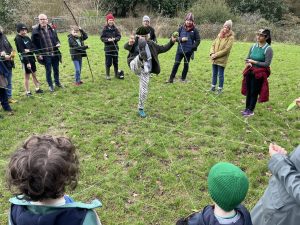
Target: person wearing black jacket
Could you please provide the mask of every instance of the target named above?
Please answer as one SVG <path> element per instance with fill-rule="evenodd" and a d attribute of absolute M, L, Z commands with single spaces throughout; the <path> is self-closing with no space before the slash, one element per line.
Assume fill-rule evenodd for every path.
<path fill-rule="evenodd" d="M 48 24 L 48 19 L 45 14 L 41 14 L 38 16 L 39 20 L 39 24 L 33 27 L 31 39 L 34 46 L 35 52 L 37 55 L 39 62 L 45 66 L 46 72 L 46 77 L 50 92 L 54 92 L 53 82 L 51 76 L 51 67 L 53 68 L 54 76 L 54 80 L 56 87 L 63 87 L 59 79 L 59 63 L 61 60 L 61 54 L 59 50 L 60 44 L 56 31 Z"/>
<path fill-rule="evenodd" d="M 151 40 L 155 42 L 156 43 L 157 43 L 157 39 L 155 33 L 155 29 L 151 26 L 150 25 L 150 17 L 146 15 L 144 16 L 143 17 L 143 26 L 148 28 L 150 31 L 149 35 L 150 35 L 149 41 L 150 40 Z"/>
<path fill-rule="evenodd" d="M 71 26 L 71 32 L 68 36 L 68 41 L 70 49 L 71 58 L 74 64 L 75 70 L 75 80 L 74 85 L 77 86 L 81 85 L 83 83 L 81 79 L 82 59 L 82 57 L 87 57 L 86 50 L 89 47 L 84 45 L 84 39 L 85 41 L 88 37 L 87 33 L 83 31 L 80 27 L 76 26 Z"/>
<path fill-rule="evenodd" d="M 12 68 L 16 67 L 15 66 L 14 63 L 14 59 L 15 53 L 11 45 L 6 36 L 3 32 L 3 29 L 0 25 L 0 59 L 3 63 L 3 65 L 2 65 L 5 69 L 5 73 L 3 74 L 7 81 L 6 91 L 9 103 L 16 103 L 17 101 L 12 98 L 12 88 L 13 90 L 12 83 Z"/>
<path fill-rule="evenodd" d="M 127 58 L 127 61 L 130 68 L 135 74 L 139 76 L 139 92 L 138 113 L 140 117 L 145 118 L 146 114 L 144 111 L 144 104 L 146 100 L 148 93 L 148 88 L 150 76 L 150 73 L 159 74 L 161 69 L 159 60 L 158 55 L 166 52 L 171 49 L 177 39 L 173 35 L 167 44 L 163 45 L 159 45 L 149 39 L 149 35 L 150 31 L 147 27 L 141 26 L 136 31 L 136 36 L 132 35 L 129 40 L 124 46 L 125 49 L 129 51 Z"/>
<path fill-rule="evenodd" d="M 25 75 L 24 83 L 26 92 L 26 96 L 30 97 L 32 94 L 30 90 L 29 83 L 30 74 L 32 74 L 33 83 L 34 83 L 36 89 L 35 90 L 36 93 L 43 93 L 43 89 L 42 91 L 39 86 L 40 84 L 37 79 L 36 76 L 36 68 L 35 59 L 33 51 L 33 45 L 31 40 L 27 35 L 28 29 L 25 24 L 21 23 L 18 23 L 16 27 L 17 27 L 17 34 L 14 40 L 16 45 L 17 50 L 19 54 L 19 55 Z"/>
<path fill-rule="evenodd" d="M 186 79 L 189 67 L 190 60 L 191 58 L 193 59 L 194 52 L 197 51 L 197 47 L 199 46 L 200 42 L 200 35 L 198 30 L 195 26 L 194 19 L 194 17 L 192 13 L 188 13 L 185 18 L 185 22 L 184 23 L 178 30 L 179 37 L 178 38 L 178 45 L 177 52 L 175 58 L 175 62 L 169 79 L 166 83 L 173 83 L 174 80 L 179 66 L 183 58 L 184 60 L 184 64 L 180 82 L 186 82 Z"/>
<path fill-rule="evenodd" d="M 3 61 L 0 61 L 0 99 L 1 105 L 4 111 L 8 112 L 8 113 L 12 114 L 12 110 L 9 104 L 8 98 L 6 90 L 7 83 L 7 79 L 4 76 L 5 73 L 7 73 L 7 69 Z M 1 115 L 0 117 L 1 119 Z"/>
<path fill-rule="evenodd" d="M 124 78 L 123 74 L 119 71 L 118 66 L 118 56 L 119 48 L 117 43 L 121 40 L 121 35 L 118 29 L 115 25 L 114 18 L 112 14 L 108 14 L 106 17 L 106 22 L 107 22 L 102 31 L 100 35 L 100 38 L 102 42 L 104 42 L 105 59 L 106 73 L 106 79 L 108 80 L 112 79 L 110 77 L 110 68 L 113 63 L 114 69 L 115 77 L 122 79 Z M 122 74 L 120 77 L 119 74 Z"/>

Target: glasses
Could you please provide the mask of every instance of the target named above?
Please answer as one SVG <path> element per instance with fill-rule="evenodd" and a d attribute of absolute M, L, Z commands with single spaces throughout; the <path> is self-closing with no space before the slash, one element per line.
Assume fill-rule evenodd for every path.
<path fill-rule="evenodd" d="M 47 18 L 45 19 L 43 18 L 38 20 L 44 21 L 49 20 Z"/>

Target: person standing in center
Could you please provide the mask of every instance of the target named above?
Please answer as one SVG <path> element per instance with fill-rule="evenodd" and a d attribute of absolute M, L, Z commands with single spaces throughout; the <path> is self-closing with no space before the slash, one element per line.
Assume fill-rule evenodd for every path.
<path fill-rule="evenodd" d="M 219 75 L 219 81 L 218 94 L 221 94 L 223 89 L 224 79 L 224 72 L 228 59 L 234 40 L 234 34 L 232 30 L 232 20 L 228 20 L 224 23 L 223 27 L 217 37 L 213 42 L 210 51 L 210 56 L 212 63 L 212 83 L 210 91 L 214 91 L 216 90 L 217 78 Z"/>
<path fill-rule="evenodd" d="M 138 75 L 140 80 L 139 85 L 139 94 L 138 113 L 140 117 L 145 118 L 146 114 L 144 111 L 144 104 L 146 100 L 148 93 L 148 88 L 150 76 L 151 73 L 158 74 L 160 73 L 160 64 L 159 60 L 158 55 L 167 51 L 172 48 L 176 40 L 176 38 L 172 36 L 167 44 L 163 45 L 159 45 L 149 39 L 149 35 L 150 31 L 147 27 L 141 26 L 136 31 L 136 36 L 132 35 L 129 40 L 124 46 L 125 49 L 129 51 L 127 59 L 128 64 L 131 70 L 137 75 Z"/>
<path fill-rule="evenodd" d="M 123 75 L 119 76 L 118 63 L 118 56 L 119 48 L 117 43 L 121 40 L 121 35 L 118 29 L 115 25 L 115 19 L 114 17 L 111 13 L 106 16 L 106 24 L 103 29 L 100 35 L 100 38 L 102 42 L 104 42 L 105 59 L 106 77 L 107 80 L 110 80 L 110 68 L 113 63 L 114 69 L 115 77 L 121 79 L 125 78 L 124 77 Z"/>
<path fill-rule="evenodd" d="M 178 38 L 178 46 L 174 65 L 169 79 L 166 83 L 173 83 L 174 79 L 176 75 L 177 71 L 182 59 L 184 58 L 184 67 L 182 72 L 181 81 L 185 82 L 189 67 L 189 62 L 200 43 L 200 35 L 198 29 L 195 27 L 194 18 L 193 14 L 191 12 L 187 14 L 185 18 L 185 23 L 178 30 L 179 37 Z"/>
<path fill-rule="evenodd" d="M 54 77 L 54 81 L 56 86 L 61 88 L 64 86 L 60 83 L 59 76 L 59 63 L 61 60 L 61 54 L 59 50 L 60 44 L 56 31 L 48 24 L 48 17 L 44 14 L 40 14 L 38 17 L 39 21 L 38 25 L 33 27 L 31 40 L 34 46 L 35 52 L 38 58 L 38 61 L 44 65 L 46 70 L 46 77 L 50 92 L 54 92 L 54 88 L 53 83 L 51 76 L 51 66 L 53 69 Z"/>

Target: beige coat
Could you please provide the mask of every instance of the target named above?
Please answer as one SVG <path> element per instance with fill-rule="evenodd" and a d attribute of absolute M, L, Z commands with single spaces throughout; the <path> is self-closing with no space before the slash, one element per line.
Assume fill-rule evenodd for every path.
<path fill-rule="evenodd" d="M 216 58 L 213 60 L 211 60 L 213 64 L 219 65 L 225 67 L 227 67 L 226 66 L 231 49 L 234 41 L 234 34 L 231 30 L 224 38 L 220 38 L 220 33 L 217 37 L 213 42 L 210 51 L 210 55 L 212 54 L 216 54 Z"/>

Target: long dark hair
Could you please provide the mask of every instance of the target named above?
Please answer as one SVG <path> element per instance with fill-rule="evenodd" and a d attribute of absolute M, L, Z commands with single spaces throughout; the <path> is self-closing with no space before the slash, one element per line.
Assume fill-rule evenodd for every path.
<path fill-rule="evenodd" d="M 7 181 L 9 188 L 17 197 L 30 201 L 40 201 L 48 199 L 54 199 L 62 197 L 64 195 L 66 187 L 68 186 L 72 189 L 76 188 L 79 172 L 79 163 L 75 149 L 75 147 L 67 137 L 56 137 L 48 135 L 33 135 L 11 156 L 7 171 Z M 23 195 L 23 198 L 18 196 Z"/>
<path fill-rule="evenodd" d="M 266 38 L 266 42 L 270 45 L 271 45 L 271 31 L 268 29 L 264 29 L 262 33 L 264 34 Z"/>

